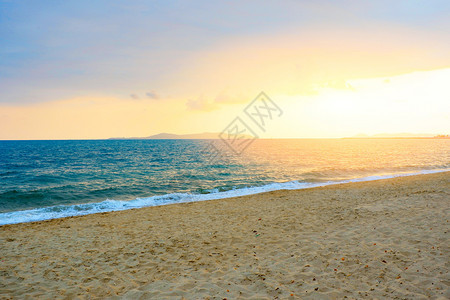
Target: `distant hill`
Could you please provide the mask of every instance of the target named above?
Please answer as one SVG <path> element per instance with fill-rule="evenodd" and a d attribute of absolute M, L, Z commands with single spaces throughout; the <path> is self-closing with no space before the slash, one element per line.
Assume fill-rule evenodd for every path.
<path fill-rule="evenodd" d="M 434 135 L 435 134 L 423 133 L 379 133 L 381 134 L 376 134 L 371 137 L 433 137 Z"/>
<path fill-rule="evenodd" d="M 206 133 L 186 134 L 181 134 L 162 133 L 150 136 L 145 138 L 146 139 L 218 139 L 219 137 L 219 133 L 204 132 Z"/>
<path fill-rule="evenodd" d="M 349 138 L 449 138 L 449 136 L 447 135 L 439 135 L 427 133 L 381 133 L 372 135 L 368 135 L 361 133 Z"/>
<path fill-rule="evenodd" d="M 154 135 L 146 137 L 131 137 L 109 138 L 112 139 L 219 139 L 220 137 L 220 133 L 216 133 L 206 132 L 205 133 L 187 134 L 181 134 L 161 133 Z M 238 138 L 251 138 L 253 137 L 247 135 L 243 135 Z"/>
<path fill-rule="evenodd" d="M 203 132 L 205 133 L 185 134 L 161 133 L 145 137 L 124 137 L 108 138 L 111 140 L 148 139 L 220 139 L 220 133 L 208 132 Z M 403 133 L 395 133 L 393 134 L 383 133 L 372 135 L 368 135 L 361 133 L 351 137 L 345 137 L 348 138 L 368 138 L 366 139 L 375 138 L 373 139 L 380 138 L 450 138 L 448 135 L 425 134 Z M 238 137 L 241 139 L 250 139 L 255 137 L 248 135 L 242 135 Z M 222 134 L 223 138 L 227 138 L 227 136 Z"/>

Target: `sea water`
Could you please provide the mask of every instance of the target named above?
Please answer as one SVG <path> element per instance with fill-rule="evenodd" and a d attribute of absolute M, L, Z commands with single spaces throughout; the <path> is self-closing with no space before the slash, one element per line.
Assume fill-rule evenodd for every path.
<path fill-rule="evenodd" d="M 261 139 L 255 141 L 241 153 L 237 154 L 223 145 L 222 140 L 75 140 L 53 141 L 0 141 L 0 225 L 143 207 L 195 201 L 218 199 L 284 189 L 298 189 L 354 181 L 364 181 L 416 174 L 450 171 L 450 139 Z"/>

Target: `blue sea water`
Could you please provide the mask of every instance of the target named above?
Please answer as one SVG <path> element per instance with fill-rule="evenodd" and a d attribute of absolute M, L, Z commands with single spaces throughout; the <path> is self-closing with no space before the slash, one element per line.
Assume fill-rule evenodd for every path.
<path fill-rule="evenodd" d="M 304 139 L 256 140 L 242 154 L 237 155 L 223 147 L 221 141 L 203 140 L 75 140 L 53 141 L 0 141 L 0 225 L 41 220 L 85 214 L 183 202 L 216 199 L 282 189 L 297 189 L 350 181 L 369 180 L 414 174 L 445 171 L 450 170 L 450 139 Z M 220 149 L 220 156 L 216 156 L 215 148 Z M 209 147 L 212 142 L 216 148 Z"/>

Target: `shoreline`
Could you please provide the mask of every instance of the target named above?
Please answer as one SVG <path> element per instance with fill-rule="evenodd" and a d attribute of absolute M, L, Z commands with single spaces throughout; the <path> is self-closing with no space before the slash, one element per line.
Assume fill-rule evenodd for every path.
<path fill-rule="evenodd" d="M 173 193 L 130 200 L 112 200 L 108 199 L 101 202 L 82 203 L 78 204 L 49 206 L 25 210 L 13 211 L 0 213 L 0 226 L 41 221 L 110 212 L 127 210 L 176 204 L 216 200 L 255 195 L 272 191 L 287 190 L 296 190 L 307 189 L 325 186 L 337 185 L 354 182 L 365 182 L 417 175 L 450 172 L 450 169 L 427 169 L 419 171 L 399 173 L 383 175 L 375 175 L 364 177 L 350 179 L 321 182 L 305 182 L 293 181 L 267 184 L 262 186 L 250 187 L 206 194 Z M 176 199 L 170 200 L 171 197 Z"/>
<path fill-rule="evenodd" d="M 219 298 L 324 298 L 394 298 L 450 298 L 449 275 L 450 248 L 448 241 L 450 210 L 450 172 L 409 176 L 379 180 L 339 184 L 300 190 L 281 190 L 232 198 L 159 206 L 0 226 L 0 296 L 13 297 L 99 298 L 121 296 L 132 299 L 138 297 Z"/>

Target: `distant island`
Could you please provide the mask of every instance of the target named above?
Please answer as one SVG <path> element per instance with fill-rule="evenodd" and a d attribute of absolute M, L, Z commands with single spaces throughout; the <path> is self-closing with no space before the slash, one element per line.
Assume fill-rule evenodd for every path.
<path fill-rule="evenodd" d="M 133 139 L 220 139 L 220 133 L 206 132 L 202 133 L 190 134 L 179 134 L 165 133 L 161 133 L 153 135 L 146 137 L 129 137 L 109 138 L 114 140 Z M 246 135 L 240 135 L 239 138 L 253 138 L 253 137 Z M 223 137 L 226 138 L 226 136 Z"/>
<path fill-rule="evenodd" d="M 157 134 L 145 137 L 119 137 L 109 138 L 109 140 L 131 140 L 154 139 L 156 140 L 161 139 L 221 139 L 221 133 L 213 132 L 203 132 L 205 133 L 184 134 L 162 133 Z M 382 133 L 373 135 L 360 134 L 350 137 L 344 137 L 344 139 L 359 139 L 396 138 L 409 138 L 442 139 L 446 139 L 450 138 L 450 136 L 441 134 L 440 135 L 432 134 L 396 133 L 391 134 L 389 133 Z M 240 135 L 239 137 L 240 139 L 255 138 L 249 135 Z M 222 134 L 222 138 L 227 138 L 226 134 Z"/>
<path fill-rule="evenodd" d="M 437 134 L 421 133 L 383 133 L 371 135 L 369 135 L 361 133 L 356 135 L 352 137 L 346 137 L 349 138 L 445 138 L 450 138 L 450 136 L 448 135 L 441 134 L 435 135 Z"/>

